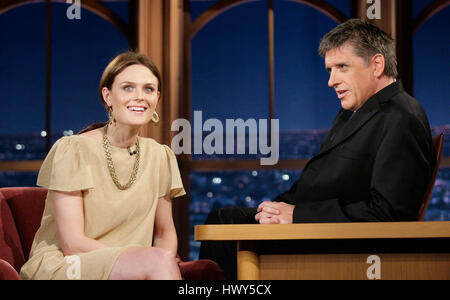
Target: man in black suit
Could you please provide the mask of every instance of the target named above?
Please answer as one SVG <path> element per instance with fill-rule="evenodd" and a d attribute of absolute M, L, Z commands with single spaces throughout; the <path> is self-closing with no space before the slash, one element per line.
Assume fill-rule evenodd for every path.
<path fill-rule="evenodd" d="M 318 53 L 325 58 L 325 66 L 330 75 L 328 85 L 336 91 L 342 107 L 321 147 L 320 152 L 307 163 L 300 177 L 288 191 L 278 196 L 274 200 L 261 203 L 257 209 L 232 207 L 216 210 L 207 217 L 206 224 L 239 224 L 244 223 L 283 224 L 309 222 L 416 221 L 434 166 L 434 154 L 429 123 L 422 106 L 404 91 L 400 82 L 396 80 L 397 74 L 393 41 L 386 33 L 370 23 L 352 19 L 336 27 L 322 38 Z M 224 270 L 229 280 L 236 277 L 236 254 L 235 245 L 224 243 L 204 242 L 200 251 L 200 258 L 208 258 L 217 262 Z"/>

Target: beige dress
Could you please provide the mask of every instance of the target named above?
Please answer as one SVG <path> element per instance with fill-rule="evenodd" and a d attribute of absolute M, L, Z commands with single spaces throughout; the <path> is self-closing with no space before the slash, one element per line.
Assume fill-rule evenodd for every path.
<path fill-rule="evenodd" d="M 41 225 L 35 236 L 29 259 L 21 269 L 20 276 L 25 279 L 107 279 L 118 256 L 128 247 L 148 247 L 152 245 L 154 221 L 158 199 L 168 194 L 173 198 L 185 194 L 175 156 L 171 149 L 148 138 L 140 138 L 141 157 L 136 181 L 133 186 L 126 190 L 119 190 L 113 182 L 108 169 L 102 141 L 81 134 L 62 138 L 56 142 L 48 154 L 39 172 L 37 185 L 58 191 L 82 191 L 84 207 L 85 235 L 108 246 L 109 247 L 65 257 L 59 244 L 56 226 L 49 197 L 52 192 L 48 192 Z M 129 181 L 136 155 L 130 156 L 127 149 L 110 146 L 118 180 L 123 184 Z"/>

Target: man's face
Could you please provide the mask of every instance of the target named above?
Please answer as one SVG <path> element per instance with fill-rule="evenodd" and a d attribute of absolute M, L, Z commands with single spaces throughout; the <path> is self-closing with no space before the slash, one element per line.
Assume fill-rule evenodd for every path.
<path fill-rule="evenodd" d="M 328 85 L 334 88 L 341 103 L 342 108 L 346 110 L 357 111 L 371 96 L 375 94 L 377 90 L 376 77 L 374 74 L 372 60 L 367 64 L 363 59 L 355 54 L 351 44 L 345 43 L 340 47 L 329 50 L 325 55 L 325 65 L 327 70 L 330 74 Z"/>

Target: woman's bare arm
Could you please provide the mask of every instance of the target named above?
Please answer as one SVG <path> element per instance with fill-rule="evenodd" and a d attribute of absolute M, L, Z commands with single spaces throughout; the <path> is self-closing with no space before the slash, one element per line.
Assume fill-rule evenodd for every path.
<path fill-rule="evenodd" d="M 83 200 L 81 191 L 70 192 L 50 191 L 50 196 L 52 204 L 60 245 L 65 256 L 71 255 L 82 252 L 87 252 L 106 247 L 105 245 L 93 239 L 86 237 L 84 231 L 84 219 Z"/>
<path fill-rule="evenodd" d="M 172 211 L 172 200 L 169 195 L 168 195 L 159 199 L 157 208 L 156 212 L 154 230 L 154 239 L 153 246 L 164 249 L 169 251 L 175 255 L 177 254 L 177 244 L 178 246 L 177 236 L 173 220 Z"/>

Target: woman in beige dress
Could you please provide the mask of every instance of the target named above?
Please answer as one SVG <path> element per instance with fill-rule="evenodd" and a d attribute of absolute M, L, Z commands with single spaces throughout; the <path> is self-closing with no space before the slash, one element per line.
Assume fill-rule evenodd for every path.
<path fill-rule="evenodd" d="M 19 273 L 23 279 L 182 279 L 176 258 L 177 248 L 177 238 L 172 216 L 172 198 L 185 195 L 175 156 L 169 147 L 138 135 L 141 128 L 150 122 L 157 123 L 159 119 L 155 111 L 161 92 L 161 76 L 154 64 L 146 56 L 133 52 L 125 52 L 113 59 L 105 69 L 100 82 L 100 96 L 109 116 L 109 122 L 91 125 L 77 135 L 60 138 L 53 146 L 46 158 L 39 173 L 37 184 L 48 189 L 46 203 L 41 225 L 35 236 L 29 259 Z"/>

